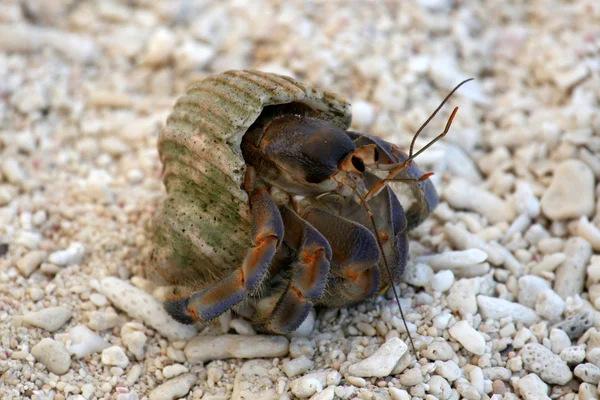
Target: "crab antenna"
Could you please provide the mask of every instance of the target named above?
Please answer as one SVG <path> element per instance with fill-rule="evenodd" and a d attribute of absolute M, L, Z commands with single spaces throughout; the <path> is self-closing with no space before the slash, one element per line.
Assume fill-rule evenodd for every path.
<path fill-rule="evenodd" d="M 437 114 L 445 104 L 458 89 L 464 84 L 475 79 L 473 78 L 469 78 L 459 83 L 449 94 L 448 94 L 434 111 L 415 133 L 411 142 L 409 153 L 409 159 L 414 158 L 413 155 L 414 146 L 417 138 L 422 131 Z"/>
<path fill-rule="evenodd" d="M 384 263 L 386 272 L 395 297 L 396 302 L 397 302 L 404 325 L 407 332 L 413 353 L 417 356 L 416 348 L 415 346 L 404 315 L 402 307 L 400 303 L 399 298 L 387 260 L 385 254 L 377 226 L 374 217 L 374 215 L 370 207 L 363 197 L 354 185 L 348 185 L 359 198 L 369 217 L 372 225 L 375 232 L 375 237 L 382 256 L 382 259 Z"/>
<path fill-rule="evenodd" d="M 401 163 L 393 164 L 388 164 L 386 170 L 391 169 L 386 178 L 379 181 L 374 185 L 371 188 L 366 195 L 366 199 L 369 200 L 376 195 L 386 186 L 388 181 L 393 181 L 395 176 L 409 166 L 413 159 L 419 155 L 447 134 L 451 126 L 453 120 L 459 108 L 455 107 L 446 124 L 444 131 L 441 133 L 416 153 L 409 156 L 406 160 Z M 418 181 L 427 179 L 427 177 L 422 176 Z"/>

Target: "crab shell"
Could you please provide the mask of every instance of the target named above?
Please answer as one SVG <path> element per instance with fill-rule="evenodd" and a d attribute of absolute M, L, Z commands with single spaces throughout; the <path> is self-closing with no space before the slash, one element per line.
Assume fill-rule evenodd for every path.
<path fill-rule="evenodd" d="M 242 137 L 266 106 L 297 102 L 306 104 L 314 110 L 314 117 L 329 121 L 346 131 L 351 122 L 351 108 L 349 103 L 334 93 L 316 89 L 286 76 L 250 70 L 226 72 L 209 77 L 194 85 L 178 100 L 159 137 L 158 148 L 163 167 L 163 180 L 168 194 L 156 212 L 153 224 L 155 246 L 152 255 L 152 263 L 149 275 L 163 284 L 193 287 L 220 280 L 240 265 L 250 245 L 251 225 L 247 194 L 242 188 L 245 165 L 240 148 Z"/>

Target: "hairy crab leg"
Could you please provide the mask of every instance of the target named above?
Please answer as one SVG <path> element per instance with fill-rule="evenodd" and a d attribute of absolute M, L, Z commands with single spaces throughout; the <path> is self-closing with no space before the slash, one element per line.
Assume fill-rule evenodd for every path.
<path fill-rule="evenodd" d="M 375 237 L 366 227 L 350 221 L 323 210 L 315 208 L 309 208 L 303 215 L 304 219 L 315 227 L 328 241 L 332 249 L 332 254 L 330 280 L 327 287 L 324 302 L 327 306 L 341 307 L 373 297 L 377 293 L 380 283 L 380 272 L 377 266 L 379 262 L 379 251 Z"/>
<path fill-rule="evenodd" d="M 213 319 L 240 302 L 249 295 L 254 293 L 260 285 L 267 274 L 271 262 L 284 235 L 283 223 L 278 209 L 265 188 L 251 190 L 250 203 L 253 220 L 252 239 L 253 247 L 249 249 L 240 268 L 224 279 L 198 292 L 193 293 L 190 297 L 165 303 L 165 308 L 175 319 L 183 323 L 191 323 L 201 321 L 207 321 Z"/>
<path fill-rule="evenodd" d="M 328 242 L 317 230 L 286 206 L 281 206 L 280 211 L 285 229 L 284 243 L 298 256 L 291 266 L 292 274 L 290 282 L 279 299 L 266 321 L 266 327 L 269 331 L 282 334 L 291 332 L 299 327 L 306 318 L 314 303 L 320 300 L 323 295 L 329 272 L 332 251 Z"/>

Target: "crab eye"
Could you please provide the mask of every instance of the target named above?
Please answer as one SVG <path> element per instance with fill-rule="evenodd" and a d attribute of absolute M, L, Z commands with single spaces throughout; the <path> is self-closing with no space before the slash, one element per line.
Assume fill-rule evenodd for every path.
<path fill-rule="evenodd" d="M 365 165 L 362 159 L 358 157 L 354 156 L 352 156 L 351 160 L 354 167 L 361 173 L 365 171 Z"/>

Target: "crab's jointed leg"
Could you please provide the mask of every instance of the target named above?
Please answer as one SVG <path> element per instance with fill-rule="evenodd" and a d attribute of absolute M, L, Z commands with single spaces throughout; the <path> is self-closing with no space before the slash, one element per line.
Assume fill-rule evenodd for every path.
<path fill-rule="evenodd" d="M 322 299 L 330 267 L 329 261 L 332 256 L 332 250 L 326 239 L 313 227 L 301 218 L 287 206 L 281 206 L 280 211 L 285 228 L 284 244 L 290 248 L 296 257 L 291 265 L 291 280 L 272 310 L 266 318 L 265 325 L 267 330 L 277 333 L 287 333 L 297 329 L 306 318 L 314 303 Z"/>
<path fill-rule="evenodd" d="M 252 239 L 253 246 L 248 251 L 241 266 L 226 278 L 209 286 L 202 290 L 194 293 L 189 297 L 165 303 L 165 308 L 175 319 L 183 323 L 191 323 L 201 321 L 207 321 L 213 319 L 240 302 L 259 287 L 266 275 L 270 264 L 284 235 L 284 229 L 282 219 L 276 204 L 275 204 L 265 188 L 250 191 L 250 203 L 253 220 Z"/>
<path fill-rule="evenodd" d="M 376 294 L 380 285 L 380 272 L 378 266 L 380 256 L 376 240 L 372 233 L 362 225 L 345 219 L 323 210 L 315 208 L 310 208 L 304 213 L 303 218 L 317 229 L 328 241 L 332 249 L 331 271 L 323 303 L 333 307 L 341 307 L 370 298 Z"/>

